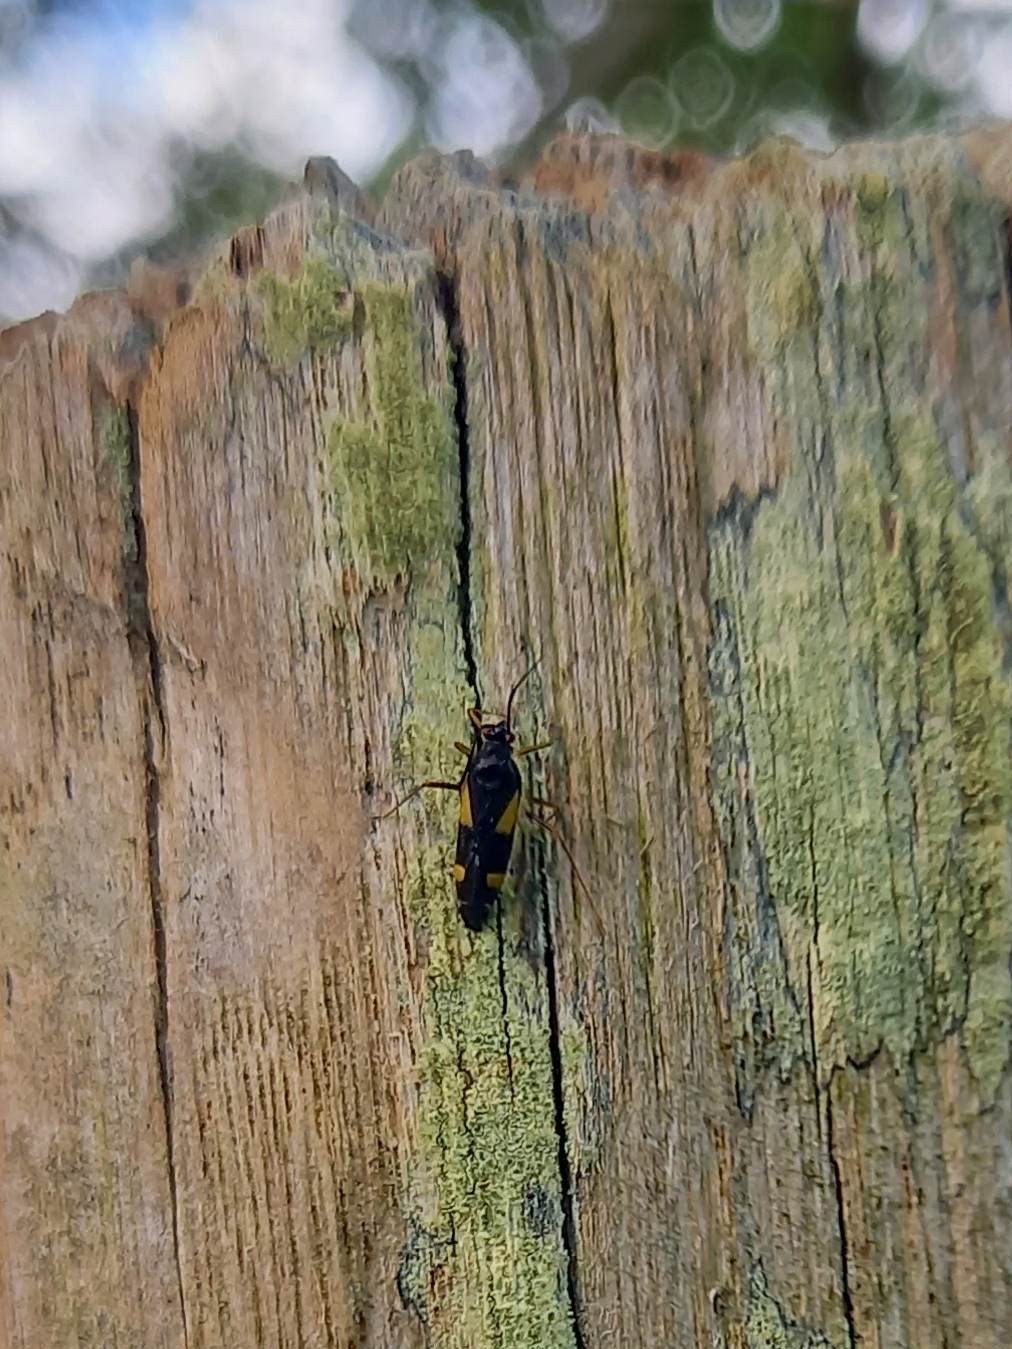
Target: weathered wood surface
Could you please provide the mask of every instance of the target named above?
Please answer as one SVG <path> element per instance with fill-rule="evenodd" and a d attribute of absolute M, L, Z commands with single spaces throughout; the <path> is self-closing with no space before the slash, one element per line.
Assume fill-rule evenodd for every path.
<path fill-rule="evenodd" d="M 263 227 L 240 234 L 175 309 L 175 284 L 139 275 L 130 297 L 100 297 L 0 336 L 0 652 L 5 739 L 0 765 L 0 956 L 7 982 L 0 1028 L 0 1336 L 13 1345 L 368 1346 L 997 1346 L 1012 1343 L 1012 952 L 1009 543 L 1012 538 L 1012 355 L 1005 234 L 1012 137 L 852 147 L 823 162 L 783 144 L 719 169 L 596 140 L 557 143 L 521 190 L 505 190 L 467 159 L 417 161 L 399 175 L 378 215 L 324 162 Z M 458 771 L 452 744 L 477 693 L 493 707 L 534 655 L 541 661 L 518 702 L 521 739 L 554 739 L 533 769 L 538 793 L 556 799 L 592 904 L 557 846 L 530 828 L 520 842 L 500 925 L 473 939 L 455 918 L 450 873 L 455 805 L 439 793 L 376 820 L 411 781 Z"/>

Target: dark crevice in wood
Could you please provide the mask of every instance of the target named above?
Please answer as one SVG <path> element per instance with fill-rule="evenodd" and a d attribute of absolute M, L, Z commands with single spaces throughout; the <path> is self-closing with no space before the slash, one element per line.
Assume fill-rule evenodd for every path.
<path fill-rule="evenodd" d="M 571 1311 L 576 1349 L 587 1349 L 581 1324 L 578 1279 L 578 1256 L 573 1181 L 565 1116 L 565 1104 L 560 1025 L 558 984 L 550 896 L 544 887 L 542 916 L 544 932 L 544 948 L 549 1018 L 549 1039 L 556 1135 L 558 1140 L 558 1158 L 562 1211 L 562 1237 L 567 1259 L 567 1288 Z"/>
<path fill-rule="evenodd" d="M 454 392 L 454 420 L 459 456 L 460 534 L 456 549 L 458 564 L 458 607 L 467 679 L 477 709 L 482 707 L 473 642 L 473 618 L 470 587 L 471 516 L 470 505 L 470 459 L 466 357 L 459 312 L 456 278 L 448 271 L 437 275 L 437 298 L 447 331 L 451 357 Z M 496 908 L 498 951 L 498 973 L 502 1005 L 503 1029 L 511 1092 L 513 1088 L 513 1067 L 511 1042 L 509 1029 L 501 898 L 497 896 Z"/>
<path fill-rule="evenodd" d="M 178 1198 L 172 1120 L 172 1087 L 168 1027 L 167 949 L 159 847 L 160 779 L 157 760 L 167 738 L 163 693 L 163 666 L 150 611 L 147 544 L 142 505 L 139 442 L 136 408 L 128 402 L 126 412 L 129 441 L 129 513 L 127 527 L 131 535 L 124 553 L 124 573 L 129 641 L 143 691 L 144 727 L 145 795 L 148 877 L 151 903 L 156 977 L 155 1036 L 160 1088 L 165 1127 L 168 1180 L 171 1209 L 173 1245 L 182 1320 L 184 1348 L 189 1342 L 180 1249 Z"/>
<path fill-rule="evenodd" d="M 858 1337 L 856 1332 L 849 1263 L 849 1252 L 841 1171 L 835 1151 L 835 1141 L 833 1117 L 832 1086 L 830 1081 L 826 1095 L 826 1142 L 829 1162 L 834 1184 L 840 1252 L 842 1295 L 843 1306 L 846 1319 L 850 1349 L 857 1349 Z"/>
<path fill-rule="evenodd" d="M 816 1030 L 814 1012 L 814 992 L 812 974 L 812 956 L 810 948 L 806 962 L 807 984 L 807 1001 L 808 1027 L 811 1050 L 811 1076 L 816 1106 L 816 1124 L 820 1142 L 823 1138 L 823 1128 L 822 1113 L 818 1106 L 819 1085 L 818 1078 L 818 1054 Z"/>
<path fill-rule="evenodd" d="M 466 357 L 460 320 L 456 278 L 444 271 L 437 276 L 437 297 L 447 331 L 451 357 L 454 394 L 454 420 L 459 458 L 460 506 L 460 536 L 456 548 L 458 564 L 458 604 L 467 679 L 475 699 L 475 705 L 480 708 L 481 702 L 473 640 L 470 583 L 471 519 L 470 500 L 470 459 Z"/>

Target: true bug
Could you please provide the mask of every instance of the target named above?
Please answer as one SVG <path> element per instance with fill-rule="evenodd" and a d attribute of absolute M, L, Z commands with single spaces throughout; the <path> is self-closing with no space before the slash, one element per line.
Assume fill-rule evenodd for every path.
<path fill-rule="evenodd" d="M 421 784 L 386 814 L 392 814 L 421 790 L 431 788 L 458 792 L 460 805 L 455 859 L 453 869 L 460 918 L 469 929 L 478 933 L 484 928 L 503 885 L 509 867 L 522 794 L 522 780 L 516 760 L 551 746 L 549 740 L 513 750 L 512 709 L 516 694 L 536 666 L 531 666 L 512 687 L 508 699 L 505 719 L 485 723 L 478 708 L 467 710 L 472 729 L 471 745 L 455 741 L 455 746 L 467 759 L 461 778 L 456 782 L 433 780 Z M 560 843 L 586 891 L 567 844 L 549 821 L 531 811 L 531 818 Z M 532 798 L 532 804 L 555 813 L 555 805 L 540 798 Z"/>

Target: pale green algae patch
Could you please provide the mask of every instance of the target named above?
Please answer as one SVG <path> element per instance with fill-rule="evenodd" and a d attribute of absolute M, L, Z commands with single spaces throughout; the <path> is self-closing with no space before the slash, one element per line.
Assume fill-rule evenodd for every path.
<path fill-rule="evenodd" d="M 131 436 L 128 410 L 124 404 L 103 402 L 96 414 L 98 443 L 102 446 L 108 463 L 114 475 L 116 491 L 122 502 L 124 511 L 129 511 L 132 492 L 132 465 Z"/>
<path fill-rule="evenodd" d="M 775 358 L 785 342 L 802 326 L 816 318 L 819 304 L 818 281 L 816 263 L 805 246 L 804 235 L 785 211 L 775 215 L 768 228 L 755 242 L 748 254 L 745 271 L 746 287 L 746 322 L 750 344 L 758 359 L 764 362 Z"/>
<path fill-rule="evenodd" d="M 567 1286 L 567 1260 L 562 1238 L 562 1207 L 548 1031 L 547 996 L 540 971 L 516 955 L 517 910 L 507 897 L 504 903 L 504 1013 L 495 922 L 475 937 L 460 925 L 448 873 L 453 844 L 422 854 L 408 884 L 412 912 L 431 934 L 425 996 L 429 1038 L 419 1066 L 421 1159 L 416 1177 L 415 1239 L 401 1268 L 407 1296 L 437 1344 L 462 1349 L 486 1345 L 512 1349 L 563 1349 L 575 1343 Z M 442 1306 L 429 1305 L 435 1286 L 450 1291 Z M 451 834 L 456 809 L 441 810 L 443 828 Z M 574 1072 L 576 1053 L 569 1037 L 564 1053 Z"/>
<path fill-rule="evenodd" d="M 318 250 L 305 254 L 292 280 L 265 272 L 254 283 L 262 305 L 263 341 L 268 354 L 278 363 L 292 365 L 307 355 L 331 355 L 339 360 L 342 347 L 354 348 L 356 377 L 327 402 L 342 407 L 329 423 L 326 446 L 333 512 L 340 528 L 334 538 L 344 562 L 367 580 L 388 584 L 400 576 L 420 578 L 433 559 L 452 558 L 460 533 L 458 463 L 452 423 L 453 392 L 447 375 L 441 386 L 427 387 L 423 365 L 434 340 L 419 318 L 433 302 L 431 277 L 413 254 L 402 256 L 399 273 L 389 258 L 368 248 L 344 217 L 323 211 L 313 225 Z"/>
<path fill-rule="evenodd" d="M 804 260 L 789 255 L 778 346 L 760 323 L 757 356 L 780 361 L 763 372 L 782 434 L 793 431 L 790 469 L 780 489 L 749 502 L 738 496 L 725 505 L 710 530 L 711 682 L 715 700 L 716 796 L 726 848 L 736 844 L 731 877 L 754 897 L 754 928 L 766 926 L 750 972 L 752 1001 L 739 999 L 739 1037 L 767 1040 L 758 1050 L 784 1067 L 806 1031 L 796 1005 L 811 999 L 815 1047 L 823 1081 L 837 1063 L 866 1061 L 884 1045 L 902 1072 L 916 1051 L 958 1026 L 984 1102 L 992 1100 L 1007 1062 L 1012 1018 L 1012 888 L 1009 865 L 1012 700 L 1003 643 L 1003 563 L 1012 535 L 1012 492 L 1006 447 L 979 434 L 980 473 L 959 485 L 932 404 L 918 394 L 930 303 L 929 229 L 896 194 L 871 186 L 859 196 L 856 228 L 867 272 L 846 265 L 818 306 L 806 300 Z M 956 241 L 957 267 L 985 305 L 1003 264 L 996 244 L 988 255 L 986 204 L 970 201 L 962 224 L 972 237 Z M 765 237 L 791 239 L 797 238 L 781 221 Z M 877 382 L 861 388 L 861 356 Z M 736 770 L 745 768 L 750 791 L 736 791 Z M 832 299 L 840 329 L 822 317 Z M 768 1023 L 755 1038 L 753 1016 Z"/>

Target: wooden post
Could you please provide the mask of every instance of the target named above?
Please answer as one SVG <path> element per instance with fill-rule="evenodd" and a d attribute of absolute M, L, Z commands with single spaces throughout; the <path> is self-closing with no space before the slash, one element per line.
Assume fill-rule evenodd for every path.
<path fill-rule="evenodd" d="M 1012 1342 L 1012 881 L 1010 871 L 1012 346 L 1005 219 L 1012 137 L 855 146 L 820 160 L 785 142 L 720 168 L 593 138 L 558 141 L 518 189 L 498 185 L 467 157 L 419 159 L 397 177 L 378 215 L 326 161 L 313 161 L 304 190 L 221 252 L 177 308 L 153 280 L 0 335 L 0 674 L 5 732 L 0 768 L 0 1124 L 0 1336 L 11 1345 L 275 1346 L 642 1347 L 991 1349 Z M 456 918 L 450 873 L 457 803 L 433 792 L 382 818 L 415 781 L 459 775 L 467 705 L 495 708 L 535 658 L 517 704 L 520 740 L 553 740 L 526 764 L 533 794 L 557 802 L 567 851 L 532 823 L 522 826 L 499 921 L 475 937 Z"/>

